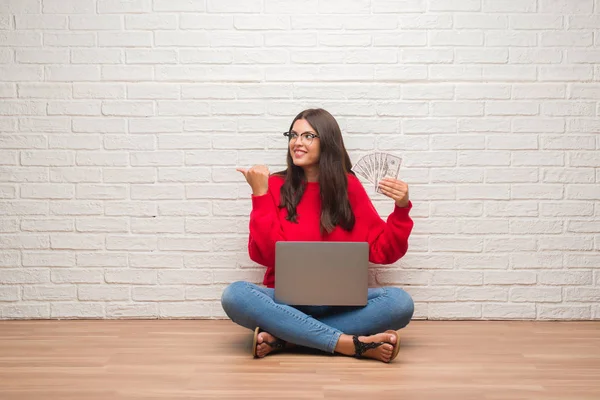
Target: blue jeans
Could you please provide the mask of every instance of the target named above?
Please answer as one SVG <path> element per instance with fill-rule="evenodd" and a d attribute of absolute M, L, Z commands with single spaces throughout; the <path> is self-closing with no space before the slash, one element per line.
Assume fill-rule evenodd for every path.
<path fill-rule="evenodd" d="M 274 289 L 262 287 L 248 282 L 240 281 L 231 284 L 223 292 L 221 302 L 223 309 L 233 322 L 252 330 L 259 327 L 277 337 L 294 344 L 333 353 L 341 334 L 360 335 L 370 335 L 388 330 L 399 330 L 409 323 L 414 311 L 414 304 L 410 295 L 400 288 L 392 287 L 368 288 L 368 305 L 359 307 L 349 306 L 308 306 L 294 307 L 276 303 L 274 299 Z"/>

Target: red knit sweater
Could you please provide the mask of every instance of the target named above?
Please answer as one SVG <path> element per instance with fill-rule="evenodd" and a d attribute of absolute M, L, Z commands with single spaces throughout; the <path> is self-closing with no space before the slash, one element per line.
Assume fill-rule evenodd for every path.
<path fill-rule="evenodd" d="M 267 267 L 263 282 L 268 287 L 274 287 L 275 279 L 275 243 L 279 241 L 332 241 L 369 242 L 369 261 L 378 264 L 390 264 L 401 258 L 408 250 L 408 239 L 414 223 L 408 215 L 412 206 L 411 202 L 407 207 L 402 208 L 395 206 L 393 211 L 387 219 L 387 223 L 380 218 L 360 181 L 353 174 L 348 174 L 348 193 L 350 204 L 355 216 L 355 224 L 352 230 L 348 232 L 337 226 L 332 233 L 323 238 L 320 232 L 320 223 L 321 205 L 319 183 L 310 181 L 297 207 L 297 224 L 286 220 L 287 212 L 285 208 L 279 209 L 280 199 L 280 190 L 285 178 L 275 175 L 270 175 L 268 193 L 260 196 L 252 196 L 252 208 L 249 227 L 250 232 L 248 248 L 250 259 Z"/>

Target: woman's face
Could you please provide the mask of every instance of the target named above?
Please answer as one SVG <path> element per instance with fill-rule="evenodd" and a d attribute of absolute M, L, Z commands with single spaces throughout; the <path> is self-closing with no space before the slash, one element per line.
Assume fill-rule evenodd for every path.
<path fill-rule="evenodd" d="M 309 167 L 318 166 L 320 154 L 320 140 L 317 133 L 309 123 L 305 119 L 300 119 L 294 122 L 292 129 L 290 133 L 297 134 L 297 138 L 289 141 L 289 150 L 291 154 L 294 165 L 304 168 Z"/>

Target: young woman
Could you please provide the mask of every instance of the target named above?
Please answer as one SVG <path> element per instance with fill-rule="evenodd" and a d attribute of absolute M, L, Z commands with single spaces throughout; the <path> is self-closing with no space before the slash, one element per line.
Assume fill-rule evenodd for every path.
<path fill-rule="evenodd" d="M 384 180 L 379 184 L 383 194 L 395 201 L 394 209 L 385 222 L 380 218 L 361 183 L 351 171 L 351 162 L 344 145 L 339 125 L 332 115 L 323 109 L 308 109 L 297 115 L 291 125 L 289 132 L 284 133 L 289 139 L 286 170 L 270 175 L 267 167 L 260 165 L 247 169 L 240 169 L 252 189 L 252 210 L 250 216 L 249 255 L 252 260 L 267 267 L 263 282 L 265 287 L 242 281 L 233 283 L 226 288 L 222 296 L 222 305 L 226 313 L 235 323 L 255 331 L 253 353 L 255 357 L 263 357 L 271 352 L 298 345 L 343 354 L 389 362 L 397 356 L 400 344 L 397 331 L 408 324 L 414 311 L 413 300 L 405 291 L 394 287 L 369 288 L 367 305 L 363 307 L 317 306 L 295 307 L 274 303 L 274 282 L 275 242 L 280 241 L 352 241 L 369 243 L 369 260 L 374 263 L 389 264 L 398 260 L 406 253 L 413 222 L 408 215 L 412 205 L 409 200 L 407 183 L 393 179 Z"/>

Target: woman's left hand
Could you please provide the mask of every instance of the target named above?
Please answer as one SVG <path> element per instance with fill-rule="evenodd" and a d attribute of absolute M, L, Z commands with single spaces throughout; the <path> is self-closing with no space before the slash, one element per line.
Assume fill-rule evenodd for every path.
<path fill-rule="evenodd" d="M 408 186 L 406 183 L 400 180 L 389 178 L 385 178 L 380 181 L 379 186 L 383 194 L 393 199 L 398 207 L 407 207 L 409 203 Z"/>

